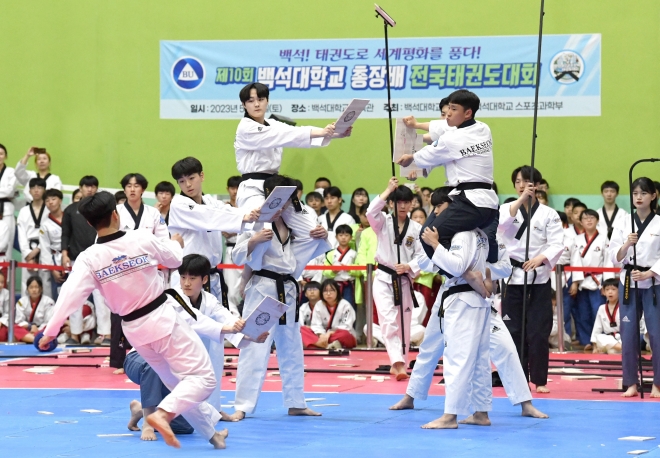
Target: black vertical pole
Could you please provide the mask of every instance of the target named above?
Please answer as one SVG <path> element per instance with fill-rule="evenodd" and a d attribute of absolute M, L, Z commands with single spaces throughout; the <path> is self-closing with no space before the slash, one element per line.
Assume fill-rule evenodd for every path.
<path fill-rule="evenodd" d="M 533 185 L 535 181 L 535 155 L 537 132 L 538 106 L 540 79 L 540 73 L 542 44 L 544 11 L 544 0 L 541 0 L 539 24 L 538 43 L 536 70 L 535 95 L 533 122 L 533 131 L 531 155 L 531 179 Z M 525 352 L 526 335 L 526 310 L 528 298 L 527 290 L 528 288 L 528 276 L 526 271 L 524 276 L 523 293 L 522 322 L 521 336 L 520 355 L 521 364 L 523 364 Z M 531 230 L 531 216 L 533 198 L 529 198 L 529 211 L 527 212 L 527 227 L 525 257 L 525 261 L 529 261 L 529 249 Z"/>

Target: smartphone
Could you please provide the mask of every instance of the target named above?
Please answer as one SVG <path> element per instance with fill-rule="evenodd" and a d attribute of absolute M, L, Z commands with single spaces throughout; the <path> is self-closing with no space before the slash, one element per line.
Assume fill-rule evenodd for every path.
<path fill-rule="evenodd" d="M 405 183 L 404 185 L 410 189 L 414 192 L 415 192 L 415 183 Z"/>

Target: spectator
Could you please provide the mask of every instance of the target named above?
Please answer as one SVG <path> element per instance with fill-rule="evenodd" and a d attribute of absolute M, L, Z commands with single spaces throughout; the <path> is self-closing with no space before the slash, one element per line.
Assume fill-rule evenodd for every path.
<path fill-rule="evenodd" d="M 330 187 L 324 190 L 324 199 L 327 210 L 325 214 L 318 217 L 318 221 L 328 232 L 328 241 L 333 248 L 336 248 L 337 242 L 335 235 L 335 228 L 343 224 L 350 225 L 355 224 L 355 220 L 348 214 L 344 212 L 341 208 L 343 202 L 341 190 L 337 187 Z"/>
<path fill-rule="evenodd" d="M 122 205 L 126 202 L 127 198 L 127 197 L 124 191 L 117 191 L 114 195 L 117 206 Z"/>
<path fill-rule="evenodd" d="M 22 296 L 16 303 L 16 322 L 20 328 L 20 335 L 15 332 L 15 339 L 28 343 L 32 343 L 36 334 L 44 329 L 53 315 L 55 302 L 49 297 L 43 295 L 43 286 L 42 279 L 38 276 L 32 276 L 27 279 L 27 294 Z M 14 331 L 19 331 L 16 327 Z"/>
<path fill-rule="evenodd" d="M 546 193 L 546 197 L 549 192 L 549 188 L 550 188 L 549 184 L 546 179 L 542 179 L 537 187 L 537 191 L 542 191 Z"/>
<path fill-rule="evenodd" d="M 328 188 L 332 186 L 331 182 L 328 178 L 324 177 L 319 177 L 315 182 L 315 183 L 314 187 L 316 192 L 323 194 L 323 191 Z"/>
<path fill-rule="evenodd" d="M 354 265 L 357 253 L 349 245 L 352 238 L 353 232 L 350 226 L 343 224 L 335 228 L 335 233 L 338 244 L 336 248 L 325 255 L 325 265 L 340 266 L 347 266 Z M 335 281 L 339 286 L 340 296 L 351 304 L 355 309 L 355 292 L 354 279 L 351 274 L 351 271 L 335 271 L 329 270 L 324 272 L 324 277 L 333 277 Z"/>
<path fill-rule="evenodd" d="M 32 178 L 43 178 L 46 183 L 45 189 L 55 189 L 62 190 L 62 183 L 60 177 L 50 173 L 51 157 L 45 148 L 31 147 L 26 154 L 18 163 L 15 170 L 16 181 L 23 186 L 25 198 L 28 203 L 32 201 L 32 197 L 29 192 L 29 183 Z M 34 156 L 37 172 L 25 169 L 30 158 Z"/>
<path fill-rule="evenodd" d="M 71 202 L 73 203 L 78 202 L 82 199 L 82 195 L 79 188 L 73 191 L 71 197 Z"/>
<path fill-rule="evenodd" d="M 566 199 L 564 203 L 564 211 L 567 215 L 568 221 L 569 226 L 573 225 L 572 214 L 573 206 L 578 203 L 580 202 L 579 199 L 571 197 L 571 198 Z"/>
<path fill-rule="evenodd" d="M 56 189 L 49 189 L 44 193 L 46 206 L 49 212 L 48 217 L 43 219 L 39 233 L 40 263 L 48 265 L 61 266 L 61 250 L 62 224 L 63 212 L 61 206 L 63 196 L 62 192 Z M 52 298 L 57 301 L 59 290 L 65 278 L 65 272 L 58 270 L 50 271 Z"/>
<path fill-rule="evenodd" d="M 423 204 L 422 207 L 426 213 L 427 215 L 432 211 L 433 207 L 432 203 L 431 202 L 431 196 L 434 190 L 429 187 L 422 187 L 420 191 L 422 199 Z"/>
<path fill-rule="evenodd" d="M 305 346 L 313 346 L 321 348 L 354 348 L 357 344 L 354 334 L 355 312 L 352 306 L 346 301 L 339 298 L 340 291 L 339 286 L 333 279 L 327 279 L 322 283 L 323 301 L 319 301 L 313 309 L 311 329 L 317 337 L 317 341 L 313 343 L 303 342 Z"/>
<path fill-rule="evenodd" d="M 619 328 L 620 324 L 619 303 L 619 279 L 611 278 L 604 281 L 602 285 L 602 292 L 606 299 L 605 303 L 599 307 L 593 328 L 590 341 L 593 345 L 593 353 L 600 353 L 617 354 L 621 353 L 621 337 Z"/>
<path fill-rule="evenodd" d="M 156 186 L 154 191 L 156 196 L 157 201 L 155 205 L 156 209 L 160 212 L 161 216 L 165 222 L 166 225 L 169 225 L 169 215 L 170 205 L 175 193 L 175 188 L 173 184 L 167 181 L 160 181 Z M 235 194 L 234 197 L 235 200 Z"/>
<path fill-rule="evenodd" d="M 538 199 L 539 204 L 548 206 L 548 197 L 546 192 L 541 190 L 536 190 L 535 193 L 537 201 Z"/>
<path fill-rule="evenodd" d="M 598 232 L 608 235 L 607 236 L 609 240 L 612 235 L 614 224 L 622 224 L 621 221 L 629 220 L 629 213 L 623 209 L 619 208 L 615 202 L 619 192 L 619 186 L 616 182 L 608 180 L 601 185 L 601 192 L 603 199 L 603 206 L 597 210 L 599 215 L 598 228 Z"/>
<path fill-rule="evenodd" d="M 355 189 L 352 195 L 348 214 L 353 218 L 356 223 L 361 221 L 361 217 L 365 215 L 370 201 L 369 196 L 365 188 L 359 188 Z"/>
<path fill-rule="evenodd" d="M 321 211 L 325 208 L 323 204 L 323 196 L 319 193 L 315 191 L 307 194 L 305 200 L 307 205 L 313 209 L 316 213 L 317 217 L 324 213 Z"/>

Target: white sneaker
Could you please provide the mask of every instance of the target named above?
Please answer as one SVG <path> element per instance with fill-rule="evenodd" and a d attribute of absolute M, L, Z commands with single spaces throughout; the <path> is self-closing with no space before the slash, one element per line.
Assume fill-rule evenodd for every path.
<path fill-rule="evenodd" d="M 327 349 L 342 349 L 341 343 L 337 340 L 335 341 L 334 341 L 327 346 Z"/>
<path fill-rule="evenodd" d="M 65 333 L 61 333 L 57 338 L 58 345 L 59 344 L 63 344 L 67 341 L 68 337 L 69 336 Z"/>
<path fill-rule="evenodd" d="M 101 345 L 103 341 L 105 336 L 103 335 L 98 335 L 96 339 L 93 341 L 94 345 Z"/>
<path fill-rule="evenodd" d="M 86 345 L 90 343 L 91 339 L 89 333 L 83 333 L 81 336 L 81 343 L 82 345 Z"/>

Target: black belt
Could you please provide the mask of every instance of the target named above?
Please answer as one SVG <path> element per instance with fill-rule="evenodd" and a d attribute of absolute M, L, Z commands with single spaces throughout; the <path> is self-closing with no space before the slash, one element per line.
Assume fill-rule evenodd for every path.
<path fill-rule="evenodd" d="M 204 289 L 211 294 L 210 280 L 210 276 L 216 273 L 220 276 L 219 277 L 221 288 L 221 301 L 223 306 L 228 310 L 229 310 L 228 294 L 228 290 L 227 285 L 224 278 L 223 270 L 219 269 L 216 267 L 212 267 L 209 272 L 209 281 L 204 285 Z"/>
<path fill-rule="evenodd" d="M 230 242 L 226 242 L 226 246 L 229 247 L 235 247 L 236 243 Z"/>
<path fill-rule="evenodd" d="M 466 292 L 475 291 L 473 287 L 468 284 L 463 284 L 457 285 L 451 287 L 444 291 L 441 297 L 441 300 L 439 308 L 438 315 L 441 319 L 444 317 L 444 308 L 443 306 L 445 299 L 452 295 L 457 294 L 462 292 Z"/>
<path fill-rule="evenodd" d="M 264 180 L 274 175 L 273 173 L 247 173 L 242 175 L 243 180 L 253 179 L 258 180 Z"/>
<path fill-rule="evenodd" d="M 484 189 L 490 190 L 492 189 L 492 185 L 488 183 L 474 182 L 463 182 L 465 183 L 460 183 L 454 188 L 457 190 L 463 191 L 467 190 Z"/>
<path fill-rule="evenodd" d="M 284 286 L 284 282 L 292 282 L 296 289 L 296 301 L 295 322 L 298 322 L 298 318 L 300 303 L 300 294 L 299 285 L 296 279 L 291 274 L 280 274 L 267 270 L 261 269 L 263 270 L 254 271 L 253 274 L 259 276 L 271 279 L 275 281 L 277 290 L 278 300 L 286 305 L 286 294 Z M 286 325 L 286 312 L 280 317 L 279 324 L 282 325 Z"/>
<path fill-rule="evenodd" d="M 400 288 L 401 285 L 400 280 L 403 276 L 404 277 L 408 278 L 412 300 L 415 308 L 419 308 L 419 305 L 414 294 L 413 283 L 407 275 L 400 275 L 393 269 L 387 266 L 382 264 L 377 264 L 376 268 L 390 275 L 392 278 L 393 293 L 395 305 L 402 307 L 402 298 Z"/>
<path fill-rule="evenodd" d="M 639 270 L 637 271 L 644 272 L 650 270 L 650 267 L 634 266 L 636 265 L 627 264 L 622 267 L 626 271 L 624 283 L 624 288 L 623 303 L 627 305 L 630 303 L 631 272 L 634 270 Z M 657 300 L 654 285 L 655 287 L 655 278 L 651 277 L 652 282 L 653 300 L 654 305 L 657 305 Z"/>
<path fill-rule="evenodd" d="M 136 320 L 154 311 L 166 302 L 168 295 L 174 298 L 184 309 L 188 313 L 197 321 L 197 318 L 195 314 L 176 291 L 172 289 L 167 289 L 162 294 L 152 301 L 144 306 L 124 316 L 121 316 L 122 320 L 128 322 Z"/>
<path fill-rule="evenodd" d="M 4 210 L 4 204 L 12 202 L 12 199 L 4 198 L 0 198 L 0 217 L 2 217 Z"/>

